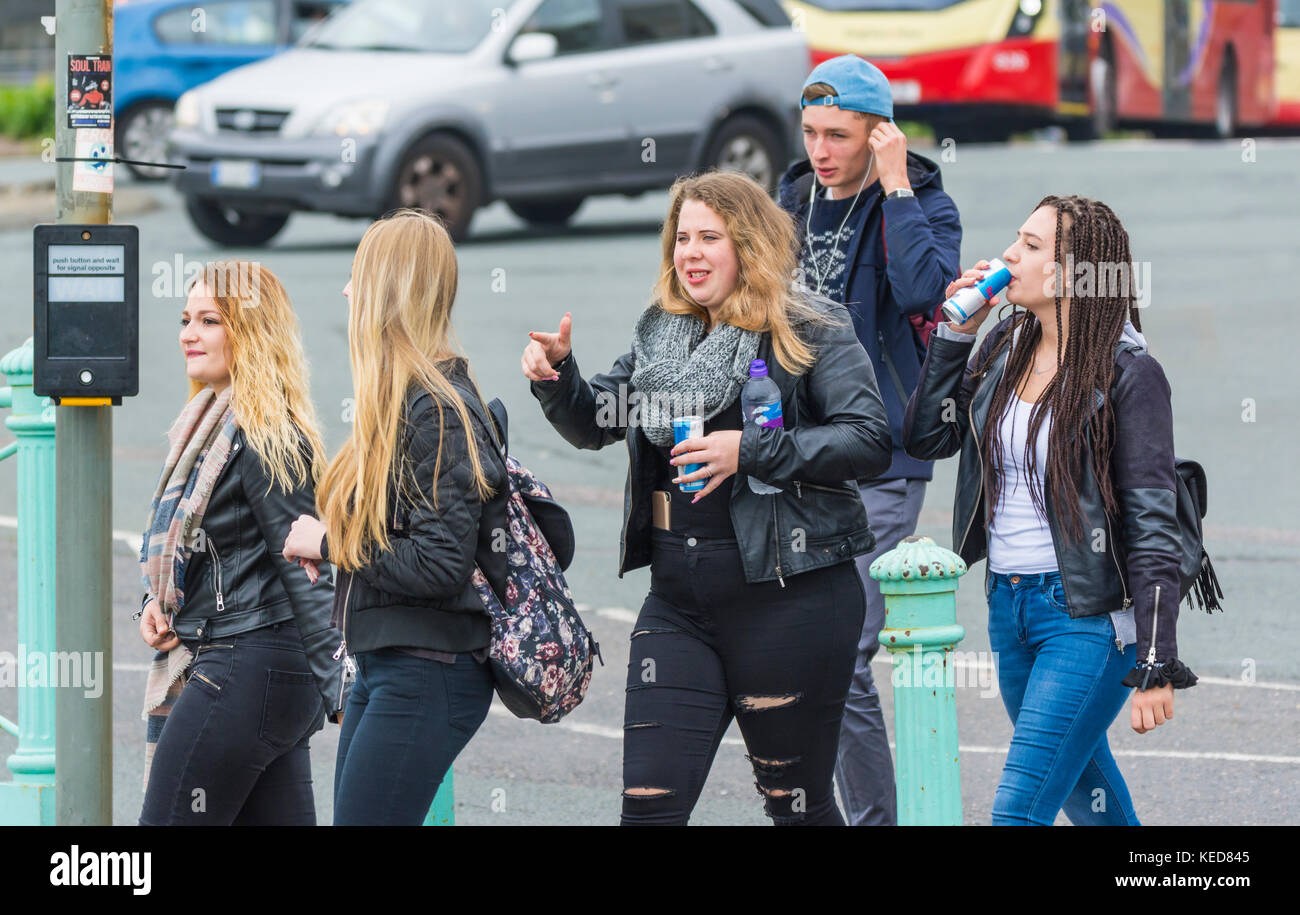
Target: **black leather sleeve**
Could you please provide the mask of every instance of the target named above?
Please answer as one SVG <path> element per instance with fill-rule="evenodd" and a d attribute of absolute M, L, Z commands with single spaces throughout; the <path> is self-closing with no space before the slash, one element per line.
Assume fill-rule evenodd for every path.
<path fill-rule="evenodd" d="M 975 369 L 985 367 L 991 350 L 1010 326 L 1010 317 L 996 325 L 986 335 L 973 357 L 974 342 L 945 339 L 937 333 L 931 335 L 918 382 L 905 411 L 903 427 L 903 448 L 908 455 L 919 460 L 936 460 L 950 457 L 959 451 L 969 426 L 968 413 L 972 399 L 982 377 Z"/>
<path fill-rule="evenodd" d="M 596 375 L 589 381 L 583 379 L 572 352 L 556 367 L 559 380 L 529 383 L 531 392 L 541 405 L 547 419 L 563 438 L 576 448 L 596 450 L 625 439 L 627 431 L 627 418 L 632 408 L 630 401 L 630 380 L 634 366 L 634 355 L 630 350 L 619 357 L 608 372 Z"/>
<path fill-rule="evenodd" d="M 793 428 L 768 427 L 746 424 L 740 440 L 738 470 L 774 485 L 785 486 L 794 480 L 830 484 L 852 479 L 872 479 L 887 470 L 892 460 L 892 442 L 888 420 L 871 363 L 842 307 L 832 313 L 836 323 L 820 329 L 810 339 L 817 351 L 816 360 L 808 371 L 807 389 L 816 420 Z"/>
<path fill-rule="evenodd" d="M 405 536 L 390 536 L 387 550 L 374 550 L 367 563 L 358 567 L 354 573 L 372 587 L 393 594 L 405 594 L 422 602 L 453 599 L 462 593 L 473 572 L 482 507 L 468 459 L 466 431 L 453 407 L 443 404 L 440 425 L 438 411 L 430 395 L 420 395 L 412 405 L 404 438 L 405 460 L 413 472 L 413 481 L 418 492 L 410 502 Z M 449 606 L 445 609 L 481 613 L 483 608 L 458 608 Z M 490 460 L 486 445 L 480 442 L 481 460 Z"/>
<path fill-rule="evenodd" d="M 287 492 L 273 483 L 261 458 L 250 448 L 241 463 L 241 479 L 243 494 L 267 547 L 269 558 L 289 599 L 309 663 L 330 720 L 335 722 L 344 699 L 342 662 L 333 657 L 342 640 L 342 634 L 330 624 L 333 596 L 333 584 L 328 565 L 322 562 L 320 576 L 314 586 L 301 567 L 284 559 L 281 554 L 290 528 L 299 515 L 316 515 L 314 486 L 303 483 Z"/>
<path fill-rule="evenodd" d="M 1126 557 L 1127 588 L 1133 603 L 1137 633 L 1137 664 L 1124 680 L 1127 685 L 1150 689 L 1171 682 L 1178 689 L 1194 685 L 1197 677 L 1179 661 L 1176 634 L 1180 597 L 1179 563 L 1181 546 L 1177 514 L 1171 390 L 1160 364 L 1148 354 L 1134 354 L 1114 387 L 1112 404 L 1115 424 L 1115 441 L 1111 462 L 1121 515 Z"/>

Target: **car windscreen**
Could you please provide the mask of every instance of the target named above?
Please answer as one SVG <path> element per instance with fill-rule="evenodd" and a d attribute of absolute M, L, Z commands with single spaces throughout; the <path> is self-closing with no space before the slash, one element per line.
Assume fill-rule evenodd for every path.
<path fill-rule="evenodd" d="M 334 50 L 372 50 L 426 53 L 456 53 L 469 51 L 479 44 L 491 29 L 495 18 L 500 18 L 505 0 L 361 0 L 339 11 L 327 21 L 306 36 L 300 46 Z"/>
<path fill-rule="evenodd" d="M 807 0 L 813 5 L 828 11 L 902 12 L 931 11 L 957 5 L 969 0 Z"/>

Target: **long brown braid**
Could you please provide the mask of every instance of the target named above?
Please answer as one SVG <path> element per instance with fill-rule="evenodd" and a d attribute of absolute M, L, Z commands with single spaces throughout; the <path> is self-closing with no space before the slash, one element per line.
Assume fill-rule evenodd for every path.
<path fill-rule="evenodd" d="M 1034 209 L 1050 206 L 1056 211 L 1055 261 L 1058 266 L 1055 294 L 1058 370 L 1031 409 L 1023 465 L 1028 476 L 1032 503 L 1044 519 L 1047 515 L 1037 477 L 1035 444 L 1049 408 L 1051 414 L 1045 482 L 1055 508 L 1064 510 L 1064 533 L 1073 542 L 1083 536 L 1078 490 L 1085 428 L 1092 427 L 1091 467 L 1108 515 L 1119 514 L 1109 467 L 1113 444 L 1114 424 L 1109 395 L 1114 373 L 1114 352 L 1127 318 L 1140 331 L 1128 234 L 1112 210 L 1101 202 L 1076 196 L 1045 196 Z M 993 396 L 980 447 L 986 459 L 984 481 L 988 502 L 987 523 L 991 523 L 1005 477 L 1002 459 L 1000 419 L 1032 362 L 1043 331 L 1037 318 L 1027 311 L 1017 315 L 1005 338 L 1010 341 L 1017 326 L 1020 334 L 1010 345 L 1005 369 Z M 1094 274 L 1092 294 L 1078 295 L 1072 275 L 1081 264 L 1090 264 Z M 1115 277 L 1114 265 L 1123 265 L 1127 289 L 1100 288 L 1102 277 Z M 1071 298 L 1068 338 L 1062 355 L 1062 288 Z M 1105 392 L 1105 400 L 1093 423 L 1093 390 Z"/>

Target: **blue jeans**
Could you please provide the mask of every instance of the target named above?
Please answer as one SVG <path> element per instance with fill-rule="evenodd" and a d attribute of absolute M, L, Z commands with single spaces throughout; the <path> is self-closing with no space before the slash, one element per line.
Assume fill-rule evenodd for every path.
<path fill-rule="evenodd" d="M 1109 749 L 1106 733 L 1132 691 L 1120 681 L 1136 662 L 1136 645 L 1117 649 L 1114 627 L 1108 615 L 1072 618 L 1068 614 L 1059 572 L 1014 575 L 989 572 L 986 585 L 989 608 L 989 639 L 995 656 L 1001 696 L 1015 729 L 991 814 L 994 825 L 1051 825 L 1062 808 L 1074 825 L 1139 825 L 1128 790 Z"/>
<path fill-rule="evenodd" d="M 294 621 L 288 621 L 208 642 L 185 641 L 195 655 L 183 691 L 165 720 L 156 748 L 139 823 L 143 825 L 316 825 L 308 739 L 325 724 L 325 708 Z"/>
<path fill-rule="evenodd" d="M 357 675 L 344 715 L 336 759 L 334 798 L 334 825 L 420 825 L 428 813 L 440 783 L 456 757 L 487 717 L 494 690 L 489 664 L 476 662 L 468 652 L 457 653 L 454 665 L 386 649 L 356 654 Z"/>

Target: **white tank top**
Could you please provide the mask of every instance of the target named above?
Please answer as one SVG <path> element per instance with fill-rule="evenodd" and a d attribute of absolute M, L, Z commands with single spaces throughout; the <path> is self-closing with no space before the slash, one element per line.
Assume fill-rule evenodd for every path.
<path fill-rule="evenodd" d="M 1022 463 L 1028 438 L 1030 413 L 1034 406 L 1013 395 L 1001 420 L 1000 434 L 1004 480 L 992 521 L 988 526 L 988 563 L 990 571 L 1003 574 L 1019 573 L 1032 574 L 1057 571 L 1058 565 L 1048 522 L 1033 506 L 1026 470 Z M 1048 435 L 1051 424 L 1050 411 L 1041 426 L 1035 448 L 1036 484 L 1046 498 L 1044 476 L 1048 455 Z"/>

